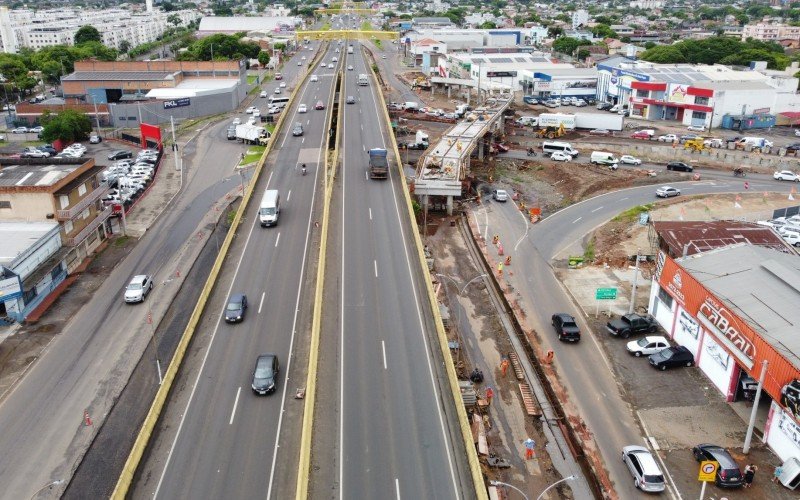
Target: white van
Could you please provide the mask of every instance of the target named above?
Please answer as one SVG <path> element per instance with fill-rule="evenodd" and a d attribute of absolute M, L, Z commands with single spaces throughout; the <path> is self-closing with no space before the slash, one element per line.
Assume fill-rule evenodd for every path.
<path fill-rule="evenodd" d="M 523 116 L 516 120 L 516 124 L 523 126 L 536 126 L 538 122 L 538 117 L 534 116 Z"/>
<path fill-rule="evenodd" d="M 271 96 L 268 102 L 270 108 L 277 108 L 282 109 L 287 105 L 289 101 L 289 97 L 283 97 Z"/>
<path fill-rule="evenodd" d="M 280 212 L 280 198 L 278 190 L 273 190 L 267 189 L 265 191 L 260 204 L 259 211 L 259 219 L 262 227 L 277 225 Z"/>
<path fill-rule="evenodd" d="M 542 151 L 549 156 L 550 155 L 555 152 L 559 152 L 567 154 L 575 158 L 579 154 L 578 150 L 573 149 L 570 143 L 555 141 L 547 141 L 542 143 Z"/>
<path fill-rule="evenodd" d="M 415 102 L 412 102 L 408 101 L 410 102 L 405 102 L 402 106 L 404 111 L 408 111 L 417 112 L 419 109 L 419 103 Z"/>
<path fill-rule="evenodd" d="M 603 165 L 610 166 L 618 164 L 619 160 L 612 153 L 608 152 L 596 151 L 592 151 L 590 159 L 590 163 L 598 165 Z"/>

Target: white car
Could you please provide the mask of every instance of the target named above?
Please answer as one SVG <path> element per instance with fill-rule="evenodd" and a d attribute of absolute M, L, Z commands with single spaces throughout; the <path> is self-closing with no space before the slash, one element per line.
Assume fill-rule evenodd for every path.
<path fill-rule="evenodd" d="M 274 89 L 274 94 L 281 94 L 281 88 L 279 87 Z"/>
<path fill-rule="evenodd" d="M 666 134 L 658 137 L 658 141 L 663 142 L 677 142 L 679 139 L 677 135 L 673 134 Z"/>
<path fill-rule="evenodd" d="M 703 126 L 691 125 L 687 127 L 687 130 L 692 131 L 702 132 L 705 131 L 705 127 Z"/>
<path fill-rule="evenodd" d="M 318 80 L 318 79 L 317 75 L 312 75 L 310 79 L 311 82 L 317 82 Z"/>
<path fill-rule="evenodd" d="M 777 171 L 772 175 L 775 180 L 800 182 L 800 176 L 792 171 L 788 170 L 784 170 L 780 171 Z"/>
<path fill-rule="evenodd" d="M 253 112 L 252 115 L 253 117 L 257 118 L 261 116 L 261 114 L 260 110 L 256 108 Z"/>
<path fill-rule="evenodd" d="M 268 94 L 266 90 L 262 90 L 259 95 L 260 98 L 265 98 L 269 95 Z"/>
<path fill-rule="evenodd" d="M 284 88 L 286 87 L 286 83 L 285 82 L 281 82 L 279 85 L 280 88 Z"/>
<path fill-rule="evenodd" d="M 300 113 L 305 113 L 307 112 L 307 108 L 306 104 L 299 104 L 297 112 Z"/>
<path fill-rule="evenodd" d="M 251 106 L 247 108 L 245 112 L 247 113 L 245 114 L 251 114 L 257 109 L 253 106 Z"/>
<path fill-rule="evenodd" d="M 126 303 L 130 303 L 143 302 L 147 294 L 152 290 L 153 286 L 152 277 L 147 275 L 137 275 L 134 276 L 125 290 L 124 299 Z"/>
<path fill-rule="evenodd" d="M 628 342 L 626 347 L 629 353 L 637 357 L 644 356 L 649 356 L 669 347 L 670 345 L 666 338 L 662 336 L 647 336 L 634 341 Z"/>
<path fill-rule="evenodd" d="M 232 123 L 233 125 L 237 125 L 241 124 L 241 119 L 239 117 L 235 117 L 237 118 L 234 118 Z"/>
<path fill-rule="evenodd" d="M 633 156 L 629 155 L 624 155 L 619 158 L 620 163 L 634 165 L 641 165 L 642 161 L 639 159 Z"/>
<path fill-rule="evenodd" d="M 338 63 L 338 59 L 337 57 L 333 57 L 332 60 L 332 62 L 336 63 L 337 61 Z"/>
<path fill-rule="evenodd" d="M 347 69 L 348 71 L 352 71 L 354 69 L 352 65 L 348 65 Z"/>
<path fill-rule="evenodd" d="M 302 66 L 302 61 L 298 61 L 297 64 L 297 66 Z"/>
<path fill-rule="evenodd" d="M 328 67 L 329 69 L 333 69 L 334 68 L 334 64 L 333 63 L 329 63 L 331 64 L 328 64 Z"/>
<path fill-rule="evenodd" d="M 248 125 L 252 125 L 255 124 L 256 120 L 257 119 L 252 116 L 249 116 L 247 122 Z"/>
<path fill-rule="evenodd" d="M 568 154 L 561 152 L 555 152 L 551 154 L 550 158 L 555 161 L 559 161 L 568 162 L 572 160 L 572 156 Z"/>
<path fill-rule="evenodd" d="M 306 56 L 302 56 L 301 58 L 304 62 L 306 60 Z"/>
<path fill-rule="evenodd" d="M 669 186 L 663 186 L 658 188 L 656 192 L 656 196 L 664 198 L 672 197 L 680 195 L 680 190 L 676 188 Z"/>
<path fill-rule="evenodd" d="M 277 114 L 281 112 L 281 108 L 277 106 L 272 106 L 268 108 L 267 113 L 268 115 L 272 115 Z"/>

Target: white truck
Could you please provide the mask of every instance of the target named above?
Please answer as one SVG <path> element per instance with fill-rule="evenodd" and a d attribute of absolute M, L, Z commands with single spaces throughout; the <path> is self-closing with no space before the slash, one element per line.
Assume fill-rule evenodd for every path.
<path fill-rule="evenodd" d="M 360 86 L 368 86 L 369 82 L 368 75 L 366 74 L 359 74 L 358 78 L 357 83 Z"/>
<path fill-rule="evenodd" d="M 352 45 L 349 45 L 347 49 L 347 53 L 349 54 L 353 54 L 354 50 Z"/>
<path fill-rule="evenodd" d="M 536 125 L 540 128 L 554 127 L 557 128 L 563 125 L 564 129 L 569 130 L 574 130 L 576 127 L 576 117 L 574 114 L 552 113 L 543 113 L 538 116 Z"/>
<path fill-rule="evenodd" d="M 269 132 L 263 127 L 252 124 L 241 124 L 236 126 L 236 138 L 247 144 L 253 144 L 266 145 L 269 138 Z"/>
<path fill-rule="evenodd" d="M 540 128 L 554 127 L 558 127 L 563 124 L 565 130 L 584 129 L 604 129 L 612 131 L 621 131 L 623 128 L 624 116 L 615 114 L 603 113 L 577 113 L 573 114 L 557 113 L 543 113 L 538 116 L 537 123 L 529 123 Z"/>
<path fill-rule="evenodd" d="M 408 143 L 404 146 L 409 149 L 422 150 L 428 149 L 429 145 L 429 135 L 422 130 L 418 130 L 416 133 L 414 142 Z"/>

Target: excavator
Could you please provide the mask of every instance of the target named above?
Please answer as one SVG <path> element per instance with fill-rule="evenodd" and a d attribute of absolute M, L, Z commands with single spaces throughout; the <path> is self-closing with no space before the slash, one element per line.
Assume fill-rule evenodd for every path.
<path fill-rule="evenodd" d="M 543 138 L 553 139 L 561 137 L 566 134 L 566 130 L 563 124 L 560 124 L 558 127 L 550 126 L 540 129 L 537 133 L 538 137 Z"/>

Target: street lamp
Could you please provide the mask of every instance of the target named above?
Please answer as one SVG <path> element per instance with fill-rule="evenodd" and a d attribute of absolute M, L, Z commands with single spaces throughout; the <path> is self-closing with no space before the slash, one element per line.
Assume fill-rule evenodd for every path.
<path fill-rule="evenodd" d="M 567 481 L 570 481 L 576 479 L 574 475 L 570 475 L 552 484 L 543 490 L 537 498 L 536 500 L 540 500 L 544 494 L 546 492 L 560 483 Z"/>
<path fill-rule="evenodd" d="M 64 480 L 60 479 L 56 480 L 44 485 L 31 495 L 30 499 L 32 500 L 34 498 L 45 489 L 51 489 L 55 486 L 57 486 L 65 482 Z"/>
<path fill-rule="evenodd" d="M 490 481 L 491 486 L 503 486 L 508 487 L 516 491 L 522 495 L 525 500 L 529 500 L 528 497 L 522 490 L 511 484 L 495 480 L 494 481 Z"/>
<path fill-rule="evenodd" d="M 480 274 L 467 282 L 463 287 L 458 294 L 461 297 L 468 286 L 479 279 L 489 276 L 486 274 Z M 457 281 L 453 277 L 439 273 L 437 273 L 436 276 L 449 279 L 454 284 L 458 287 L 459 285 Z"/>

